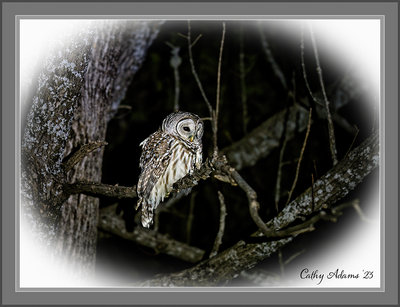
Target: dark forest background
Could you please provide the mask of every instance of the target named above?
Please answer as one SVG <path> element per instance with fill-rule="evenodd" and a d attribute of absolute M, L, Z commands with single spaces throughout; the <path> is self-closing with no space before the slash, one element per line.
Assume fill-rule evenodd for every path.
<path fill-rule="evenodd" d="M 311 128 L 300 169 L 299 179 L 292 197 L 293 200 L 311 185 L 311 174 L 321 176 L 332 167 L 326 118 L 318 111 L 304 83 L 301 58 L 301 23 L 274 21 L 226 21 L 226 34 L 222 59 L 220 110 L 218 126 L 218 145 L 220 150 L 239 140 L 270 117 L 296 103 L 307 109 L 313 108 Z M 167 21 L 161 27 L 160 33 L 148 51 L 144 64 L 134 77 L 119 111 L 108 125 L 101 183 L 125 186 L 136 185 L 139 174 L 140 142 L 158 129 L 163 119 L 174 110 L 175 87 L 174 72 L 170 64 L 171 48 L 166 42 L 180 48 L 180 94 L 179 105 L 181 110 L 193 112 L 204 118 L 209 116 L 208 110 L 191 70 L 186 37 L 188 30 L 188 21 Z M 188 196 L 184 197 L 167 212 L 162 212 L 159 217 L 159 232 L 166 234 L 177 240 L 205 250 L 205 258 L 210 253 L 218 230 L 220 209 L 217 191 L 224 193 L 227 210 L 225 230 L 220 251 L 229 247 L 258 229 L 250 216 L 246 195 L 241 189 L 211 178 L 200 182 Z M 343 82 L 347 82 L 354 93 L 345 105 L 336 105 L 338 115 L 352 127 L 356 126 L 360 130 L 352 146 L 357 131 L 334 122 L 339 162 L 351 146 L 356 147 L 371 134 L 373 127 L 378 128 L 378 113 L 375 109 L 374 88 L 367 84 L 361 84 L 354 77 L 358 74 L 331 51 L 336 42 L 329 42 L 324 33 L 314 28 L 317 43 L 323 41 L 318 48 L 328 100 L 339 94 L 346 95 L 340 89 Z M 163 273 L 171 273 L 194 265 L 174 258 L 137 244 L 99 231 L 96 270 L 97 277 L 108 285 L 122 285 Z M 346 232 L 358 227 L 369 227 L 353 209 L 349 207 L 336 223 L 319 221 L 314 232 L 302 234 L 281 250 L 284 260 L 301 251 L 306 250 L 284 267 L 286 272 L 304 257 L 318 257 L 319 253 L 334 246 L 336 241 L 346 236 Z M 218 62 L 222 32 L 222 21 L 191 21 L 192 42 L 201 34 L 200 38 L 193 47 L 193 60 L 205 92 L 212 105 L 215 106 Z M 266 222 L 277 215 L 274 198 L 282 139 L 281 145 L 251 167 L 240 169 L 240 174 L 258 194 L 261 218 Z M 280 210 L 284 207 L 295 176 L 297 163 L 306 133 L 302 131 L 287 143 L 283 161 L 289 162 L 282 167 Z M 342 202 L 359 198 L 361 207 L 368 218 L 377 220 L 379 205 L 364 206 L 372 196 L 378 193 L 379 169 L 375 169 L 357 189 L 349 194 Z M 314 94 L 321 91 L 308 29 L 304 26 L 305 64 L 310 87 Z M 100 209 L 118 203 L 118 210 L 122 212 L 128 232 L 139 226 L 135 221 L 135 199 L 117 200 L 103 197 L 100 203 Z M 255 269 L 261 269 L 275 276 L 282 276 L 279 255 L 275 254 L 257 265 Z M 247 121 L 244 125 L 239 58 L 242 51 L 244 56 Z M 205 132 L 203 138 L 203 159 L 212 155 L 212 134 L 210 121 L 205 121 Z M 260 30 L 267 40 L 273 58 L 283 74 L 287 87 L 283 86 L 265 52 Z M 240 276 L 226 286 L 252 285 Z M 191 204 L 193 204 L 193 219 L 190 234 L 186 231 Z M 294 98 L 287 94 L 292 91 Z"/>

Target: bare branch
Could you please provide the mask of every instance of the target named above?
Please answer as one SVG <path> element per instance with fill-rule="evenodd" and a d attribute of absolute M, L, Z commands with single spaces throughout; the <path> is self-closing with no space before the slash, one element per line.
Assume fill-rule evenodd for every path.
<path fill-rule="evenodd" d="M 288 139 L 288 135 L 287 131 L 289 127 L 288 121 L 286 127 L 285 131 L 286 131 L 282 146 L 280 152 L 278 168 L 276 185 L 275 188 L 275 205 L 277 213 L 279 212 L 279 208 L 280 190 L 281 178 L 282 174 L 283 158 L 284 153 Z M 287 109 L 285 109 L 285 112 L 287 112 Z"/>
<path fill-rule="evenodd" d="M 291 197 L 295 187 L 296 186 L 300 168 L 301 161 L 303 156 L 307 141 L 310 130 L 311 122 L 311 118 L 312 110 L 310 107 L 309 117 L 305 139 L 303 143 L 303 147 L 302 147 L 299 159 L 297 166 L 295 178 L 291 189 L 289 193 L 288 199 L 286 205 L 289 203 Z"/>
<path fill-rule="evenodd" d="M 102 195 L 104 196 L 122 198 L 133 198 L 137 197 L 136 186 L 131 187 L 127 187 L 115 185 L 101 184 L 103 183 L 84 181 L 80 181 L 73 183 L 69 184 L 65 184 L 63 189 L 65 193 L 70 194 L 68 195 L 77 194 Z"/>
<path fill-rule="evenodd" d="M 77 151 L 62 164 L 63 167 L 66 172 L 70 171 L 73 167 L 73 166 L 79 162 L 87 155 L 94 150 L 102 146 L 108 145 L 108 143 L 104 141 L 98 141 L 100 140 L 92 142 L 81 146 L 81 148 Z"/>
<path fill-rule="evenodd" d="M 300 255 L 305 252 L 305 249 L 301 250 L 301 251 L 294 254 L 285 261 L 284 264 L 285 265 L 289 264 L 290 262 Z"/>
<path fill-rule="evenodd" d="M 304 57 L 304 52 L 305 48 L 304 43 L 304 25 L 302 22 L 301 33 L 301 58 L 303 74 L 303 77 L 305 81 L 306 86 L 314 102 L 320 105 L 324 105 L 320 102 L 319 102 L 313 94 L 309 85 L 306 71 Z"/>
<path fill-rule="evenodd" d="M 259 204 L 257 200 L 257 194 L 239 174 L 235 169 L 231 168 L 229 168 L 230 174 L 236 182 L 245 192 L 248 198 L 250 213 L 252 218 L 257 225 L 266 237 L 274 236 L 273 235 L 271 229 L 269 229 L 261 218 L 258 213 L 259 208 L 260 208 Z"/>
<path fill-rule="evenodd" d="M 367 218 L 366 217 L 361 209 L 359 205 L 359 200 L 357 199 L 351 203 L 353 207 L 356 211 L 360 217 L 362 221 L 370 223 L 373 223 L 374 221 Z"/>
<path fill-rule="evenodd" d="M 200 169 L 194 169 L 192 173 L 187 175 L 179 180 L 173 184 L 173 190 L 170 194 L 175 195 L 177 194 L 182 190 L 192 187 L 198 184 L 198 181 L 202 179 L 206 180 L 215 169 L 215 165 L 219 165 L 219 163 L 227 163 L 227 161 L 219 160 L 215 161 L 213 165 L 208 158 L 207 158 L 205 162 L 202 164 Z"/>
<path fill-rule="evenodd" d="M 218 192 L 218 196 L 220 204 L 220 217 L 219 230 L 216 237 L 213 248 L 210 254 L 209 258 L 214 257 L 218 252 L 220 244 L 221 245 L 225 227 L 225 216 L 227 215 L 225 202 L 223 194 L 219 191 Z"/>
<path fill-rule="evenodd" d="M 359 130 L 355 124 L 354 126 L 356 130 L 356 135 L 355 135 L 351 144 L 348 150 L 345 155 L 346 157 L 347 155 L 350 151 L 353 146 L 354 143 L 356 138 L 357 138 L 357 136 L 359 132 Z"/>
<path fill-rule="evenodd" d="M 222 56 L 224 43 L 225 35 L 225 24 L 223 21 L 223 27 L 221 43 L 220 50 L 218 66 L 217 83 L 216 104 L 216 108 L 214 113 L 213 114 L 213 140 L 214 146 L 213 159 L 216 159 L 218 155 L 217 137 L 218 125 L 219 106 L 220 96 L 220 86 L 221 70 Z"/>
<path fill-rule="evenodd" d="M 314 183 L 314 189 L 318 197 L 315 201 L 315 210 L 319 210 L 322 208 L 327 208 L 337 201 L 341 199 L 357 186 L 367 175 L 379 165 L 380 156 L 379 151 L 379 132 L 377 129 L 373 134 L 341 161 Z M 267 226 L 281 229 L 287 226 L 295 220 L 299 214 L 307 215 L 312 213 L 312 190 L 311 187 L 294 200 L 287 205 L 274 220 L 267 223 Z M 257 234 L 262 233 L 258 230 Z"/>
<path fill-rule="evenodd" d="M 279 66 L 275 60 L 269 47 L 269 45 L 266 38 L 264 33 L 259 23 L 259 34 L 260 32 L 262 46 L 265 53 L 268 61 L 271 65 L 276 76 L 277 76 L 285 90 L 287 89 L 287 86 L 285 78 Z"/>
<path fill-rule="evenodd" d="M 310 22 L 308 22 L 309 29 L 311 37 L 317 68 L 317 74 L 318 72 L 321 87 L 325 103 L 327 117 L 328 121 L 328 125 L 330 145 L 331 153 L 332 155 L 333 165 L 336 165 L 338 163 L 337 156 L 336 143 L 335 139 L 334 128 L 331 113 L 330 115 L 329 102 L 327 98 L 327 97 L 323 80 L 322 71 L 321 65 L 320 64 L 318 52 L 313 30 Z"/>
<path fill-rule="evenodd" d="M 140 286 L 214 286 L 236 277 L 242 271 L 250 268 L 260 261 L 274 253 L 282 246 L 293 240 L 292 237 L 254 244 L 249 244 L 242 240 L 230 248 L 209 259 L 203 261 L 194 267 L 175 273 L 156 277 L 142 282 Z M 346 157 L 315 183 L 318 199 L 315 203 L 317 211 L 323 207 L 328 207 L 346 195 L 353 189 L 373 170 L 379 165 L 379 134 L 377 130 L 373 135 L 356 148 Z M 283 229 L 298 218 L 300 214 L 311 214 L 311 189 L 308 189 L 293 201 L 276 217 L 267 223 L 267 227 L 274 231 L 293 231 L 297 229 L 298 233 L 313 230 L 312 224 L 322 218 L 327 218 L 332 221 L 335 217 L 323 211 L 319 212 L 301 225 Z M 253 234 L 255 240 L 262 234 L 261 230 Z M 308 224 L 307 228 L 303 227 Z"/>
<path fill-rule="evenodd" d="M 189 60 L 191 65 L 192 71 L 202 95 L 206 103 L 209 110 L 210 116 L 211 117 L 213 117 L 213 110 L 211 105 L 204 91 L 200 80 L 197 74 L 194 64 L 192 53 L 192 46 L 193 46 L 191 42 L 191 27 L 189 19 L 188 22 L 188 36 L 186 37 L 188 41 Z M 201 37 L 199 36 L 196 40 L 195 42 Z"/>
<path fill-rule="evenodd" d="M 278 165 L 277 178 L 275 190 L 275 205 L 277 213 L 279 212 L 279 201 L 281 197 L 281 192 L 280 185 L 281 187 L 282 168 L 285 163 L 283 162 L 283 158 L 286 147 L 288 140 L 288 135 L 287 131 L 289 128 L 289 122 L 287 119 L 285 130 L 285 135 L 280 152 L 279 161 Z M 295 72 L 293 72 L 292 80 L 293 88 L 293 96 L 292 94 L 293 101 L 293 105 L 296 105 L 296 89 L 295 76 Z M 287 109 L 285 109 L 285 114 L 286 116 Z"/>
<path fill-rule="evenodd" d="M 342 210 L 347 207 L 352 206 L 356 211 L 362 221 L 369 223 L 374 223 L 374 221 L 367 218 L 366 217 L 361 209 L 359 205 L 360 202 L 359 199 L 354 199 L 353 201 L 347 202 L 335 207 L 332 211 L 335 215 L 337 210 L 339 212 Z"/>
<path fill-rule="evenodd" d="M 315 160 L 313 160 L 314 169 L 316 177 L 317 180 L 318 178 L 317 168 L 316 165 Z"/>
<path fill-rule="evenodd" d="M 193 47 L 196 43 L 202 36 L 202 34 L 200 34 L 190 46 L 191 47 Z"/>
<path fill-rule="evenodd" d="M 192 263 L 200 261 L 203 257 L 205 251 L 198 248 L 190 246 L 184 243 L 173 240 L 168 235 L 164 235 L 151 230 L 140 227 L 135 228 L 131 233 L 126 230 L 125 223 L 121 215 L 116 215 L 116 210 L 117 204 L 116 204 L 100 210 L 98 222 L 98 227 L 104 231 L 131 241 L 134 241 L 142 245 L 153 249 L 157 251 Z"/>

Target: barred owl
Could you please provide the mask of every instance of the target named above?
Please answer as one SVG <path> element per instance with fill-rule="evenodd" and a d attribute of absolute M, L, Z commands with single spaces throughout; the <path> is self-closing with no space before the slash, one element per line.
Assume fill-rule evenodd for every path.
<path fill-rule="evenodd" d="M 202 161 L 202 138 L 204 130 L 204 125 L 200 117 L 192 113 L 180 111 L 177 111 L 167 116 L 163 121 L 161 127 L 142 142 L 139 144 L 142 148 L 142 152 L 139 165 L 141 170 L 137 186 L 138 202 L 137 200 L 136 211 L 142 204 L 142 211 L 141 220 L 143 227 L 149 228 L 153 221 L 153 212 L 161 201 L 168 196 L 172 189 L 173 184 L 187 174 L 192 172 L 196 168 L 200 168 Z"/>

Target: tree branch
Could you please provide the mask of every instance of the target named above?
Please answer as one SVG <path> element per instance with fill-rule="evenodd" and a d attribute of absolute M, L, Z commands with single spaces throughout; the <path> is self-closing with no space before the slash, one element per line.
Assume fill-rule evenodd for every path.
<path fill-rule="evenodd" d="M 280 81 L 284 89 L 286 90 L 287 88 L 286 80 L 284 74 L 275 60 L 273 56 L 267 40 L 264 33 L 262 27 L 261 29 L 261 24 L 258 24 L 259 33 L 260 33 L 263 50 L 266 55 L 268 62 L 270 63 L 275 75 Z"/>
<path fill-rule="evenodd" d="M 220 84 L 221 72 L 222 56 L 224 43 L 225 35 L 225 24 L 224 22 L 222 23 L 223 27 L 222 36 L 220 50 L 218 65 L 217 83 L 216 98 L 216 107 L 214 112 L 213 110 L 213 142 L 214 146 L 213 151 L 213 160 L 217 158 L 218 154 L 217 136 L 218 128 L 219 105 L 220 103 Z"/>
<path fill-rule="evenodd" d="M 213 164 L 212 165 L 211 161 L 207 158 L 205 162 L 202 164 L 200 169 L 194 169 L 192 174 L 189 174 L 179 180 L 173 184 L 173 190 L 170 195 L 177 195 L 180 191 L 189 188 L 187 187 L 192 187 L 198 184 L 198 181 L 202 179 L 206 180 L 215 169 L 215 164 L 219 167 L 221 163 L 227 163 L 226 159 L 224 160 L 222 159 L 218 160 Z"/>
<path fill-rule="evenodd" d="M 190 20 L 188 20 L 188 36 L 186 37 L 188 41 L 189 60 L 191 65 L 192 71 L 202 95 L 206 103 L 209 110 L 210 116 L 211 118 L 213 115 L 212 107 L 204 91 L 200 80 L 197 74 L 194 64 L 192 53 L 192 48 L 193 46 L 201 36 L 201 35 L 197 38 L 193 44 L 191 42 L 191 29 Z"/>
<path fill-rule="evenodd" d="M 117 204 L 99 210 L 98 227 L 104 231 L 123 238 L 127 240 L 134 241 L 142 245 L 153 249 L 161 253 L 167 254 L 182 260 L 195 263 L 202 259 L 205 251 L 201 249 L 187 245 L 187 244 L 174 240 L 167 235 L 161 234 L 152 230 L 149 230 L 142 227 L 136 227 L 131 233 L 126 230 L 125 222 L 122 218 L 122 216 L 116 214 L 116 210 Z"/>
<path fill-rule="evenodd" d="M 277 251 L 280 247 L 293 240 L 293 237 L 256 244 L 248 244 L 242 240 L 230 248 L 211 258 L 202 262 L 191 268 L 175 273 L 147 280 L 138 285 L 142 286 L 215 286 L 222 282 L 235 278 L 243 269 L 248 269 Z M 323 207 L 328 207 L 349 193 L 366 176 L 379 165 L 379 133 L 377 131 L 372 135 L 315 183 L 316 191 L 315 206 L 317 210 Z M 265 225 L 274 231 L 282 230 L 298 218 L 301 214 L 306 215 L 311 213 L 311 187 L 284 208 L 280 214 Z M 319 219 L 327 216 L 325 211 L 322 211 L 304 223 L 309 223 L 309 229 L 313 229 L 312 224 Z M 258 237 L 263 234 L 258 230 L 253 236 Z M 299 225 L 287 228 L 292 230 Z"/>
<path fill-rule="evenodd" d="M 80 149 L 77 151 L 65 161 L 62 165 L 65 171 L 67 172 L 72 169 L 74 165 L 81 161 L 84 157 L 94 150 L 102 146 L 108 145 L 108 143 L 107 142 L 98 140 L 98 141 L 91 142 L 87 144 L 82 145 Z"/>
<path fill-rule="evenodd" d="M 337 156 L 336 143 L 335 139 L 334 128 L 332 118 L 330 111 L 329 104 L 327 97 L 323 80 L 322 71 L 321 65 L 320 64 L 318 51 L 317 47 L 312 26 L 310 22 L 308 22 L 309 30 L 314 51 L 315 58 L 317 67 L 317 71 L 319 78 L 322 91 L 325 103 L 326 112 L 328 121 L 328 125 L 330 145 L 331 153 L 332 155 L 333 165 L 336 165 L 338 163 Z"/>
<path fill-rule="evenodd" d="M 137 197 L 136 186 L 131 187 L 127 187 L 115 185 L 101 184 L 103 183 L 84 181 L 79 181 L 74 183 L 64 185 L 64 192 L 69 195 L 78 194 L 84 194 L 102 196 L 121 198 L 133 198 Z"/>
<path fill-rule="evenodd" d="M 298 163 L 297 165 L 295 178 L 290 191 L 289 194 L 286 205 L 288 204 L 291 198 L 293 192 L 295 188 L 297 181 L 300 168 L 300 166 L 304 152 L 306 145 L 309 133 L 310 132 L 311 120 L 312 109 L 310 107 L 309 117 L 306 134 L 305 139 L 303 143 L 303 147 L 302 147 Z"/>
<path fill-rule="evenodd" d="M 222 238 L 224 234 L 225 226 L 225 216 L 227 215 L 225 202 L 223 194 L 219 191 L 218 192 L 218 196 L 220 204 L 220 226 L 216 238 L 214 242 L 213 248 L 210 254 L 210 258 L 214 256 L 218 253 L 219 247 L 220 246 L 222 242 Z"/>
<path fill-rule="evenodd" d="M 352 190 L 373 170 L 379 165 L 380 158 L 379 147 L 379 131 L 375 131 L 372 135 L 356 148 L 352 151 L 341 161 L 314 183 L 314 205 L 315 211 L 325 208 L 329 208 L 331 205 L 344 197 Z M 267 223 L 268 226 L 274 229 L 281 229 L 287 226 L 301 215 L 307 215 L 312 213 L 312 190 L 311 187 L 285 207 L 277 217 Z M 262 232 L 258 231 L 255 235 L 258 235 Z"/>

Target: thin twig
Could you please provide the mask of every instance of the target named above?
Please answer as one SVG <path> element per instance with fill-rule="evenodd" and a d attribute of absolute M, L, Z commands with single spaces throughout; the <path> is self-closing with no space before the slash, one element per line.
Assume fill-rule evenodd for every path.
<path fill-rule="evenodd" d="M 214 245 L 209 257 L 210 258 L 216 255 L 222 242 L 222 238 L 224 234 L 225 224 L 225 216 L 227 215 L 225 202 L 223 194 L 219 191 L 218 192 L 218 196 L 220 204 L 220 217 L 219 230 L 215 239 Z"/>
<path fill-rule="evenodd" d="M 374 221 L 367 218 L 364 214 L 359 205 L 359 199 L 354 199 L 354 200 L 342 204 L 332 209 L 332 213 L 334 214 L 338 214 L 338 211 L 340 214 L 340 211 L 347 207 L 352 206 L 356 211 L 362 221 L 370 223 L 374 223 Z"/>
<path fill-rule="evenodd" d="M 193 44 L 191 42 L 191 27 L 189 19 L 188 22 L 188 36 L 186 37 L 188 41 L 189 60 L 191 64 L 192 72 L 195 78 L 201 93 L 206 103 L 209 110 L 210 116 L 211 117 L 213 117 L 213 110 L 211 105 L 204 91 L 200 80 L 195 69 L 192 53 L 192 48 Z M 195 42 L 201 37 L 199 36 L 196 40 Z"/>
<path fill-rule="evenodd" d="M 287 86 L 285 78 L 279 66 L 275 60 L 273 56 L 266 38 L 263 32 L 260 23 L 258 26 L 261 39 L 262 46 L 265 53 L 268 61 L 271 65 L 276 76 L 277 76 L 285 90 L 287 89 Z"/>
<path fill-rule="evenodd" d="M 367 218 L 364 214 L 359 205 L 359 201 L 357 198 L 353 203 L 352 205 L 353 207 L 356 211 L 360 217 L 362 221 L 370 223 L 374 223 L 374 221 L 370 219 Z"/>
<path fill-rule="evenodd" d="M 219 106 L 220 98 L 220 84 L 221 72 L 222 56 L 224 43 L 225 35 L 225 24 L 224 22 L 222 23 L 223 27 L 222 36 L 220 50 L 218 66 L 217 83 L 216 104 L 216 108 L 214 114 L 213 112 L 214 124 L 213 135 L 214 146 L 213 159 L 216 159 L 218 155 L 217 137 L 218 125 Z"/>
<path fill-rule="evenodd" d="M 314 51 L 315 58 L 317 67 L 317 72 L 319 76 L 319 79 L 323 95 L 325 101 L 325 105 L 327 116 L 328 122 L 328 126 L 330 145 L 331 152 L 333 163 L 334 166 L 338 163 L 337 156 L 336 143 L 335 139 L 334 128 L 332 118 L 330 111 L 329 104 L 327 97 L 323 80 L 322 71 L 319 58 L 316 41 L 314 35 L 313 29 L 311 24 L 312 23 L 308 22 L 309 30 Z"/>
<path fill-rule="evenodd" d="M 196 43 L 202 36 L 202 34 L 200 34 L 191 45 L 190 47 L 193 47 Z"/>
<path fill-rule="evenodd" d="M 303 156 L 307 141 L 308 137 L 310 131 L 311 121 L 312 108 L 310 108 L 308 125 L 307 126 L 307 130 L 304 142 L 303 143 L 303 147 L 302 147 L 299 159 L 297 166 L 295 178 L 287 200 L 286 205 L 290 202 L 291 197 L 295 187 L 297 183 L 300 167 L 301 161 Z"/>
<path fill-rule="evenodd" d="M 279 208 L 278 206 L 280 198 L 280 187 L 282 172 L 282 167 L 284 164 L 283 159 L 284 153 L 288 139 L 288 129 L 285 129 L 286 132 L 285 137 L 283 141 L 282 147 L 280 153 L 278 168 L 276 185 L 275 192 L 275 205 L 277 213 L 279 212 Z M 288 128 L 289 122 L 289 121 L 287 121 L 286 125 Z M 288 112 L 287 108 L 286 110 L 285 108 L 285 112 Z"/>
<path fill-rule="evenodd" d="M 287 142 L 288 142 L 289 136 L 288 137 L 289 133 L 288 134 L 289 128 L 289 120 L 287 119 L 286 123 L 285 136 L 280 153 L 278 168 L 277 179 L 275 193 L 275 204 L 277 213 L 279 212 L 279 208 L 280 192 L 280 188 L 282 172 L 282 167 L 285 163 L 283 161 L 283 157 Z M 293 100 L 293 105 L 297 104 L 296 103 L 296 87 L 295 76 L 295 72 L 293 72 L 292 80 L 293 88 L 292 96 Z M 286 113 L 289 110 L 285 109 L 285 116 L 284 116 L 286 119 Z"/>
<path fill-rule="evenodd" d="M 315 160 L 313 160 L 314 169 L 315 171 L 316 179 L 318 179 L 317 167 L 316 166 Z"/>
<path fill-rule="evenodd" d="M 284 265 L 290 264 L 289 263 L 300 255 L 305 252 L 305 249 L 304 249 L 301 251 L 296 253 L 287 259 L 284 263 Z"/>
<path fill-rule="evenodd" d="M 270 229 L 261 218 L 258 213 L 260 206 L 257 200 L 257 194 L 251 187 L 240 175 L 236 170 L 228 165 L 222 167 L 225 173 L 229 174 L 244 191 L 248 198 L 250 215 L 263 234 L 268 238 L 275 240 L 276 239 L 290 236 L 307 232 L 314 230 L 313 224 L 322 219 L 334 221 L 335 217 L 329 216 L 326 212 L 322 211 L 303 223 L 292 227 L 281 230 L 275 231 Z"/>
<path fill-rule="evenodd" d="M 346 157 L 347 155 L 350 151 L 353 146 L 354 143 L 359 132 L 359 130 L 357 126 L 355 125 L 354 125 L 356 129 L 356 135 L 355 135 L 351 144 L 348 150 L 345 155 Z"/>
<path fill-rule="evenodd" d="M 322 106 L 323 104 L 316 99 L 311 90 L 310 85 L 309 85 L 307 76 L 306 71 L 304 57 L 304 52 L 305 48 L 304 43 L 304 25 L 302 22 L 301 31 L 301 58 L 303 74 L 303 77 L 305 81 L 306 86 L 314 102 L 321 105 Z"/>

